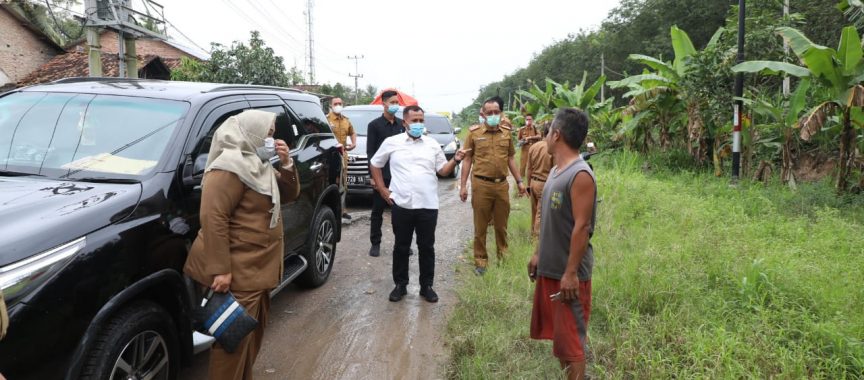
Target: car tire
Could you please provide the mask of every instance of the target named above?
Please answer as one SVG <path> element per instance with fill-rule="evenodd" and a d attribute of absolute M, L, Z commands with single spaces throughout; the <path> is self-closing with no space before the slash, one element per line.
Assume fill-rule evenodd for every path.
<path fill-rule="evenodd" d="M 313 288 L 323 285 L 328 279 L 333 266 L 333 262 L 335 258 L 337 225 L 335 215 L 330 207 L 322 205 L 314 217 L 308 238 L 305 251 L 303 255 L 307 261 L 308 265 L 307 269 L 298 277 L 297 284 L 304 287 Z"/>
<path fill-rule="evenodd" d="M 125 308 L 115 315 L 98 335 L 95 342 L 86 359 L 81 378 L 89 380 L 140 378 L 150 378 L 158 380 L 176 380 L 179 375 L 180 358 L 179 340 L 170 315 L 160 306 L 152 302 L 137 302 Z M 140 354 L 143 349 L 144 355 Z"/>

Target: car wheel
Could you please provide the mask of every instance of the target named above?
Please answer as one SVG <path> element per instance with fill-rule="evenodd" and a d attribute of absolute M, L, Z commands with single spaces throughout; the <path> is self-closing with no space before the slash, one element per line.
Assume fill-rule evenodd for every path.
<path fill-rule="evenodd" d="M 111 319 L 105 328 L 99 334 L 93 348 L 89 352 L 81 379 L 106 379 L 110 380 L 131 379 L 173 380 L 179 377 L 179 347 L 177 335 L 170 316 L 163 308 L 153 302 L 138 302 L 124 309 Z"/>
<path fill-rule="evenodd" d="M 308 266 L 298 279 L 298 284 L 302 286 L 312 288 L 317 287 L 325 283 L 328 279 L 333 266 L 333 261 L 335 257 L 336 245 L 336 229 L 337 227 L 335 215 L 332 210 L 326 206 L 322 206 L 314 218 L 312 226 L 307 242 L 307 247 L 304 256 L 307 260 Z"/>

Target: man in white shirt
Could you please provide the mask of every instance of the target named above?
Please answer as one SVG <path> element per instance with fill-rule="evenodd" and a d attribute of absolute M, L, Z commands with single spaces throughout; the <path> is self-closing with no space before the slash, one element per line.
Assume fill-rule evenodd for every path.
<path fill-rule="evenodd" d="M 419 257 L 421 296 L 429 302 L 438 302 L 438 296 L 432 288 L 433 284 L 435 260 L 434 255 L 435 232 L 439 205 L 437 189 L 438 175 L 449 176 L 465 156 L 465 150 L 459 150 L 451 161 L 447 161 L 439 144 L 435 139 L 424 136 L 424 111 L 418 106 L 407 106 L 403 112 L 403 125 L 406 132 L 386 138 L 370 162 L 371 173 L 376 185 L 376 189 L 384 200 L 392 207 L 391 217 L 395 241 L 393 255 L 393 278 L 396 285 L 389 297 L 390 302 L 399 302 L 407 292 L 407 285 L 409 281 L 409 252 L 413 236 L 416 231 Z M 389 162 L 392 178 L 389 188 L 384 185 L 382 168 Z"/>

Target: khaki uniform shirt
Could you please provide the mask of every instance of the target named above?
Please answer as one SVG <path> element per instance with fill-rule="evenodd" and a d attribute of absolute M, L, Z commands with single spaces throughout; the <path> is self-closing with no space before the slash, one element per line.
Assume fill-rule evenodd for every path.
<path fill-rule="evenodd" d="M 475 125 L 470 128 L 465 140 L 464 150 L 473 149 L 468 153 L 472 158 L 472 174 L 495 179 L 508 177 L 509 171 L 509 159 L 515 155 L 515 149 L 511 137 L 511 129 L 508 124 L 502 122 L 496 130 L 487 129 L 485 125 Z"/>
<path fill-rule="evenodd" d="M 530 137 L 535 137 L 539 136 L 539 134 L 533 125 L 531 127 L 525 126 L 518 130 L 517 140 L 521 141 L 526 139 Z M 531 146 L 537 142 L 533 140 L 531 141 L 527 141 L 521 146 L 523 153 L 527 151 Z"/>
<path fill-rule="evenodd" d="M 339 114 L 337 114 L 331 111 L 327 116 L 328 121 L 335 136 L 338 142 L 343 145 L 346 145 L 348 137 L 354 135 L 355 131 L 352 124 L 348 118 Z"/>
<path fill-rule="evenodd" d="M 538 179 L 545 182 L 553 165 L 552 156 L 548 154 L 548 147 L 545 141 L 541 140 L 533 145 L 529 150 L 528 153 L 527 174 L 529 183 L 534 179 Z"/>
<path fill-rule="evenodd" d="M 198 235 L 189 252 L 183 271 L 199 283 L 209 287 L 216 275 L 231 273 L 232 279 L 230 287 L 231 291 L 252 291 L 273 289 L 278 285 L 282 275 L 284 247 L 283 238 L 283 223 L 280 217 L 277 227 L 269 228 L 272 199 L 249 188 L 232 171 L 214 170 L 204 174 L 200 212 L 200 228 Z M 294 173 L 281 169 L 278 182 L 281 202 L 286 203 L 297 199 L 300 188 Z"/>

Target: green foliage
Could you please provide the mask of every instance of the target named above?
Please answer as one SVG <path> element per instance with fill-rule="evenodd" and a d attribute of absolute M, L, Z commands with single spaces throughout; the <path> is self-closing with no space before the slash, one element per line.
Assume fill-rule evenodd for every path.
<path fill-rule="evenodd" d="M 838 49 L 836 50 L 814 43 L 797 29 L 786 27 L 777 28 L 777 33 L 785 39 L 804 66 L 792 65 L 776 65 L 766 70 L 767 65 L 777 62 L 747 62 L 734 66 L 732 71 L 775 75 L 780 72 L 804 78 L 811 78 L 827 90 L 827 98 L 817 99 L 818 106 L 813 109 L 802 122 L 801 138 L 808 141 L 811 136 L 821 132 L 829 116 L 836 112 L 840 115 L 842 127 L 840 145 L 839 171 L 836 184 L 837 190 L 844 191 L 848 188 L 848 176 L 852 171 L 855 156 L 857 129 L 861 129 L 861 124 L 856 122 L 856 115 L 861 115 L 864 104 L 864 86 L 860 85 L 864 77 L 864 51 L 857 31 L 853 26 L 843 28 Z"/>
<path fill-rule="evenodd" d="M 588 371 L 592 378 L 814 378 L 864 378 L 864 316 L 859 310 L 864 298 L 860 280 L 864 272 L 864 235 L 864 198 L 834 195 L 829 183 L 801 184 L 796 192 L 778 184 L 765 185 L 744 181 L 734 189 L 701 173 L 689 171 L 686 152 L 674 150 L 670 154 L 642 156 L 624 152 L 596 158 L 600 202 L 594 239 L 595 267 L 592 283 L 592 312 L 588 330 L 591 355 Z M 471 276 L 468 263 L 459 269 L 463 283 L 457 290 L 459 300 L 448 328 L 451 378 L 560 378 L 561 374 L 549 343 L 530 340 L 528 330 L 533 289 L 524 269 L 533 248 L 528 241 L 527 204 L 520 200 L 510 222 L 511 250 L 507 261 L 491 268 L 484 277 Z M 654 156 L 667 162 L 673 157 L 680 157 L 682 168 L 675 173 L 661 170 L 662 163 L 650 161 Z"/>
<path fill-rule="evenodd" d="M 322 85 L 318 91 L 322 94 L 342 98 L 344 103 L 347 105 L 360 104 L 370 104 L 374 99 L 378 91 L 375 86 L 369 85 L 365 88 L 360 88 L 357 95 L 357 100 L 355 103 L 355 94 L 353 86 L 344 85 L 340 83 L 336 83 L 335 85 L 326 84 Z"/>
<path fill-rule="evenodd" d="M 302 74 L 295 68 L 286 72 L 282 57 L 276 55 L 272 48 L 266 46 L 258 31 L 252 31 L 248 44 L 236 40 L 229 48 L 219 44 L 213 44 L 210 60 L 206 62 L 198 62 L 188 59 L 181 61 L 181 66 L 172 73 L 172 79 L 177 80 L 240 84 L 287 86 L 299 84 L 302 79 Z"/>

